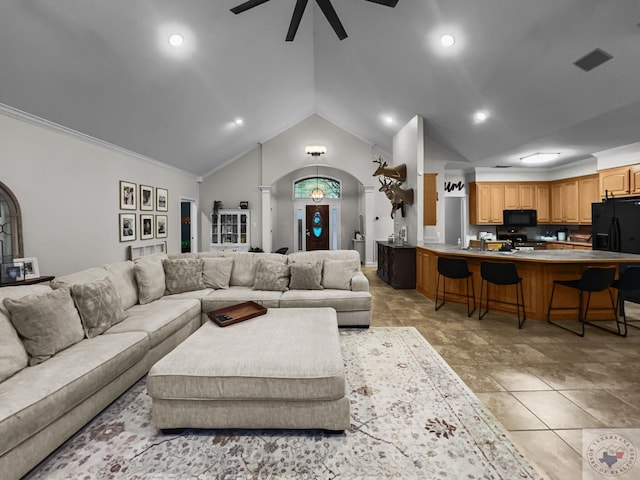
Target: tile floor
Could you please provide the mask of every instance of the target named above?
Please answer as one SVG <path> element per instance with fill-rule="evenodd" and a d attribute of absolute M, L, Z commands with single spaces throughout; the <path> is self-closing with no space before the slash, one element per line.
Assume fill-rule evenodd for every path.
<path fill-rule="evenodd" d="M 415 326 L 432 346 L 436 349 L 508 431 L 513 441 L 536 466 L 552 480 L 577 480 L 582 478 L 581 445 L 583 428 L 640 428 L 640 330 L 631 328 L 628 337 L 621 338 L 588 326 L 585 337 L 581 338 L 541 321 L 527 320 L 522 330 L 518 330 L 515 317 L 491 312 L 479 322 L 477 312 L 469 319 L 466 314 L 466 305 L 448 303 L 435 313 L 433 302 L 414 290 L 395 290 L 378 280 L 375 267 L 364 267 L 364 271 L 369 280 L 372 299 L 373 326 Z M 640 319 L 640 310 L 632 307 L 633 318 Z"/>

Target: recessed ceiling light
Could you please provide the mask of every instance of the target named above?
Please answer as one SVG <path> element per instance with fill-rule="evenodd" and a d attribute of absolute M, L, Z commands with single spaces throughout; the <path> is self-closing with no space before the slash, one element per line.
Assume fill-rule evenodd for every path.
<path fill-rule="evenodd" d="M 384 116 L 383 119 L 384 123 L 388 125 L 392 125 L 394 122 L 394 121 L 393 117 L 389 116 Z"/>
<path fill-rule="evenodd" d="M 473 118 L 475 123 L 483 123 L 487 120 L 489 116 L 488 112 L 484 111 L 478 111 L 474 113 Z"/>
<path fill-rule="evenodd" d="M 168 41 L 169 44 L 174 47 L 178 47 L 182 46 L 184 42 L 184 38 L 181 34 L 175 33 L 174 33 L 169 36 Z"/>
<path fill-rule="evenodd" d="M 234 121 L 235 124 L 239 126 L 243 125 L 244 124 L 244 120 L 241 118 L 236 118 Z"/>
<path fill-rule="evenodd" d="M 557 153 L 538 153 L 540 152 L 532 154 L 519 158 L 525 164 L 536 164 L 543 163 L 557 159 L 561 153 L 555 152 Z"/>
<path fill-rule="evenodd" d="M 446 47 L 450 47 L 454 45 L 455 43 L 455 38 L 453 35 L 449 34 L 442 34 L 440 38 L 440 42 L 442 46 Z"/>

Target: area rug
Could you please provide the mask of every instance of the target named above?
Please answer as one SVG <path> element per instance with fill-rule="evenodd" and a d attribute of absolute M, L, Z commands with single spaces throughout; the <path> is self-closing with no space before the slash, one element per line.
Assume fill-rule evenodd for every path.
<path fill-rule="evenodd" d="M 417 331 L 412 326 L 341 330 L 341 340 L 351 404 L 351 426 L 344 434 L 319 431 L 267 430 L 187 430 L 180 434 L 165 435 L 151 427 L 151 403 L 144 378 L 112 404 L 28 475 L 28 479 L 300 479 L 535 479 L 540 477 L 516 449 L 492 416 L 486 412 L 477 398 Z"/>

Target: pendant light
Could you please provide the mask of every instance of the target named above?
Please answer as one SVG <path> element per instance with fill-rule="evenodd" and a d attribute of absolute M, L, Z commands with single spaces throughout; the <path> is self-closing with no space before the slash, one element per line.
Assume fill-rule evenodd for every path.
<path fill-rule="evenodd" d="M 322 201 L 325 197 L 325 193 L 319 186 L 319 166 L 316 162 L 316 188 L 311 192 L 310 196 L 313 202 L 318 203 Z M 318 157 L 323 154 L 325 154 L 327 150 L 325 146 L 312 145 L 305 147 L 305 153 L 306 153 L 314 157 Z"/>

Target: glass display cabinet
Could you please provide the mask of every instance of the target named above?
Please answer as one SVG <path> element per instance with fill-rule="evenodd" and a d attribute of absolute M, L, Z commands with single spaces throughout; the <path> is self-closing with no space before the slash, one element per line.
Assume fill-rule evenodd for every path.
<path fill-rule="evenodd" d="M 211 221 L 212 228 L 211 233 L 211 245 L 210 250 L 220 250 L 229 249 L 233 251 L 248 251 L 250 244 L 250 211 L 246 209 L 234 210 L 224 210 L 220 209 L 217 214 L 212 214 Z"/>

